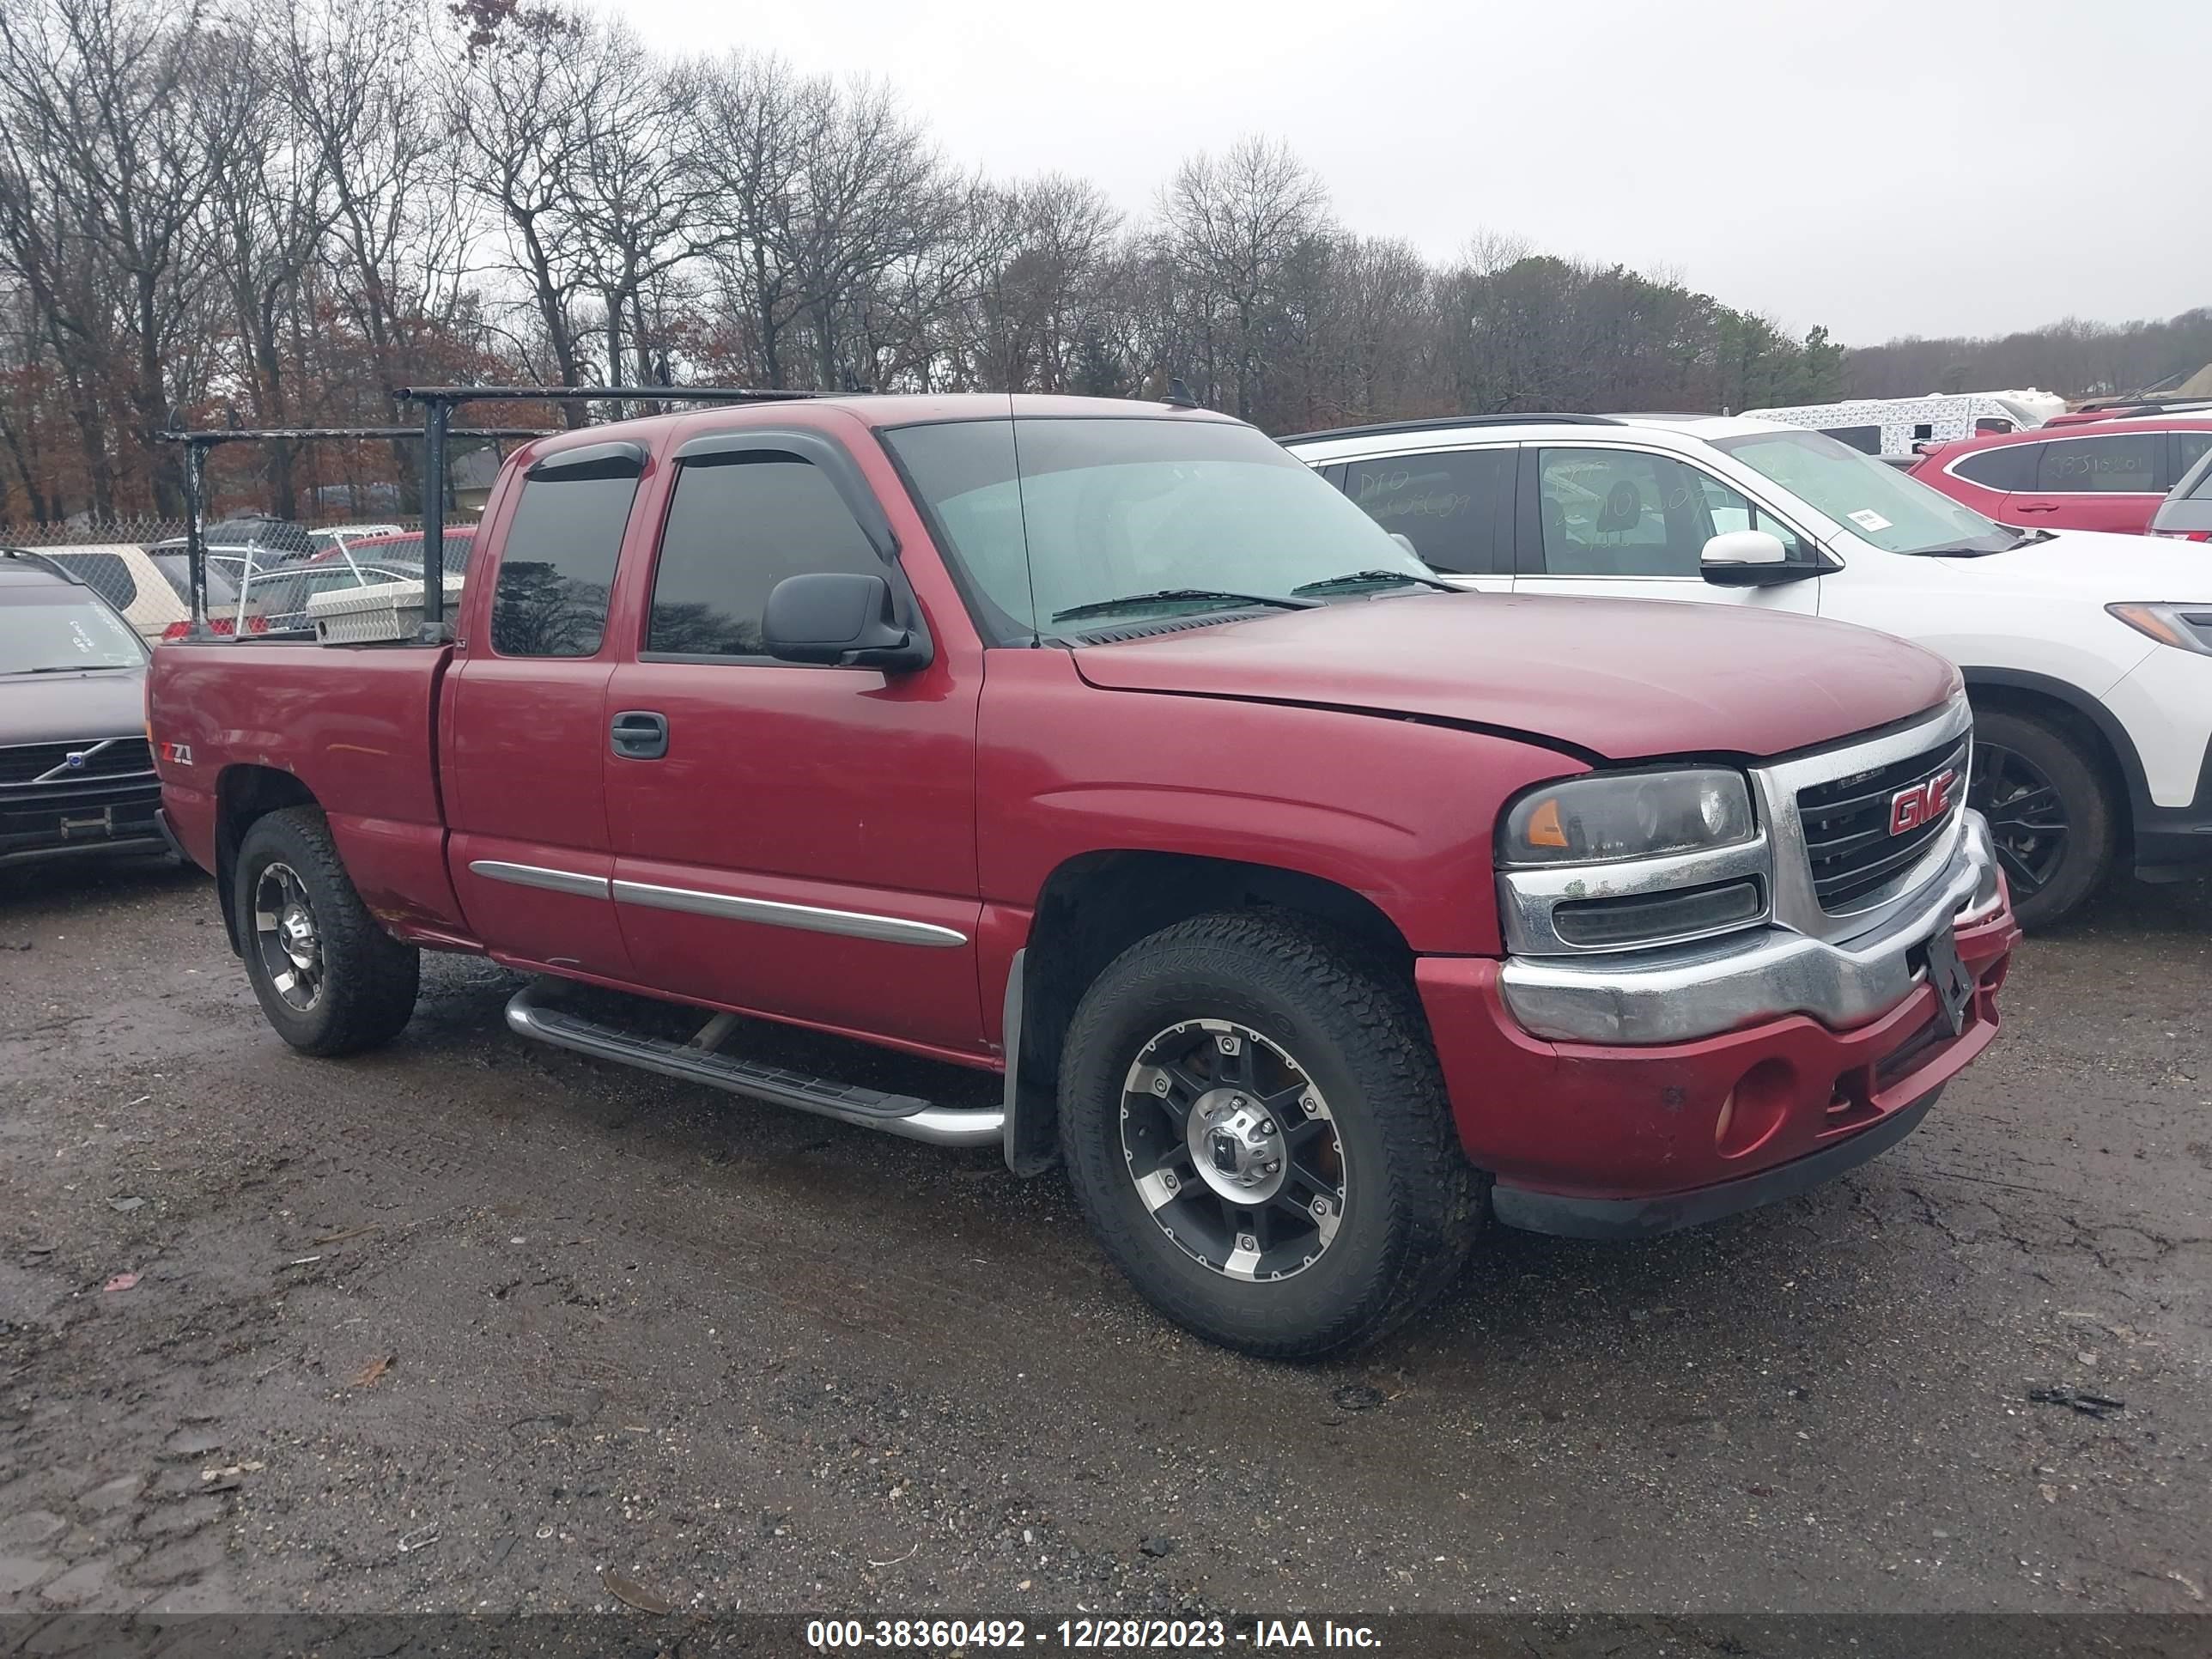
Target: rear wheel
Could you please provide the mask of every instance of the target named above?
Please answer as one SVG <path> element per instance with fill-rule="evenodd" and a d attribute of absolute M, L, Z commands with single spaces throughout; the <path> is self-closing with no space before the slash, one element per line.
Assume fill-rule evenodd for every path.
<path fill-rule="evenodd" d="M 234 901 L 249 979 L 270 1025 L 293 1047 L 310 1054 L 334 1058 L 380 1046 L 398 1034 L 411 1016 L 419 985 L 419 952 L 388 936 L 367 911 L 343 867 L 319 811 L 295 806 L 256 819 L 240 847 L 235 872 Z"/>
<path fill-rule="evenodd" d="M 2105 884 L 2112 871 L 2117 838 L 2117 812 L 2106 781 L 2082 735 L 2069 725 L 2044 717 L 1995 710 L 1977 714 L 1968 804 L 1987 817 L 2016 916 L 2026 928 L 2050 925 L 2074 910 Z"/>
<path fill-rule="evenodd" d="M 1401 1322 L 1448 1286 L 1467 1258 L 1486 1214 L 1484 1186 L 1462 1152 L 1419 1006 L 1402 975 L 1359 943 L 1292 916 L 1243 911 L 1195 918 L 1140 940 L 1108 967 L 1081 1000 L 1063 1048 L 1059 1106 L 1064 1159 L 1095 1234 L 1140 1292 L 1171 1318 L 1214 1341 L 1263 1356 L 1304 1358 L 1369 1341 Z"/>

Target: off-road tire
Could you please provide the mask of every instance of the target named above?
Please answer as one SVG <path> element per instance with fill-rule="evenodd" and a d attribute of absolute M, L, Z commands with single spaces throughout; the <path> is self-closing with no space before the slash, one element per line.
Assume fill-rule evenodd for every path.
<path fill-rule="evenodd" d="M 1246 910 L 1212 914 L 1173 925 L 1130 946 L 1100 974 L 1079 1002 L 1063 1049 L 1058 1086 L 1062 1155 L 1075 1193 L 1101 1245 L 1142 1295 L 1169 1318 L 1219 1344 L 1263 1358 L 1309 1358 L 1365 1344 L 1404 1322 L 1444 1291 L 1463 1268 L 1487 1215 L 1487 1182 L 1465 1159 L 1424 1018 L 1407 976 L 1376 950 L 1342 933 L 1290 912 Z M 1147 1039 L 1178 1020 L 1231 1020 L 1283 1046 L 1328 1097 L 1348 1174 L 1336 1237 L 1310 1266 L 1279 1280 L 1239 1281 L 1202 1264 L 1166 1237 L 1138 1191 L 1123 1152 L 1124 1085 Z"/>
<path fill-rule="evenodd" d="M 1976 743 L 2012 750 L 2043 774 L 2059 795 L 2067 820 L 2068 836 L 2061 859 L 2045 885 L 2030 892 L 2008 875 L 2015 917 L 2024 928 L 2035 929 L 2056 923 L 2077 909 L 2106 885 L 2112 872 L 2118 839 L 2118 814 L 2106 775 L 2097 761 L 2087 734 L 2060 720 L 1996 709 L 1976 712 Z M 2002 840 L 2002 828 L 1992 813 L 1992 830 Z"/>
<path fill-rule="evenodd" d="M 301 1052 L 320 1057 L 340 1057 L 374 1049 L 393 1039 L 410 1018 L 419 988 L 419 951 L 387 935 L 367 910 L 346 872 L 320 811 L 302 805 L 270 812 L 252 823 L 240 848 L 234 878 L 234 899 L 249 979 L 267 1018 L 283 1039 Z M 278 990 L 256 944 L 255 898 L 262 874 L 277 862 L 297 872 L 313 908 L 323 962 L 323 989 L 313 1007 L 302 1011 L 290 1006 Z"/>

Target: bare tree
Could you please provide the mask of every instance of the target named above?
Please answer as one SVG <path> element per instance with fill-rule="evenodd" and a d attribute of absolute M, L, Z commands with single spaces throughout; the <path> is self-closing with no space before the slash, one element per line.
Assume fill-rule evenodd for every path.
<path fill-rule="evenodd" d="M 796 184 L 807 149 L 807 125 L 818 118 L 824 100 L 815 87 L 795 77 L 781 60 L 732 53 L 702 66 L 696 104 L 698 167 L 711 191 L 702 210 L 724 232 L 708 253 L 713 284 L 732 312 L 742 317 L 761 383 L 775 389 L 787 385 L 787 335 L 799 315 L 803 295 L 795 260 Z"/>
<path fill-rule="evenodd" d="M 130 411 L 133 437 L 152 471 L 157 508 L 172 511 L 180 497 L 175 459 L 154 437 L 170 424 L 172 405 L 164 370 L 204 246 L 196 240 L 201 208 L 229 161 L 245 113 L 211 94 L 212 58 L 224 49 L 202 7 L 157 9 L 137 0 L 38 0 L 24 9 L 0 11 L 0 90 L 17 122 L 32 135 L 50 204 L 82 239 L 78 256 L 106 266 L 120 289 L 114 299 L 125 352 L 108 365 Z M 56 331 L 88 338 L 95 330 L 82 312 Z M 58 303 L 67 274 L 36 259 L 56 278 L 49 292 Z M 26 150 L 18 147 L 8 171 L 15 175 Z M 11 220 L 29 210 L 27 200 L 8 214 Z"/>
<path fill-rule="evenodd" d="M 506 265 L 525 281 L 557 385 L 585 385 L 574 307 L 592 276 L 591 255 L 574 187 L 592 154 L 594 106 L 610 89 L 588 26 L 561 12 L 541 9 L 515 14 L 507 27 L 477 42 L 448 93 L 449 117 L 461 135 L 465 188 L 497 216 L 507 245 Z M 567 404 L 561 411 L 571 427 L 587 418 L 580 404 Z"/>
<path fill-rule="evenodd" d="M 608 382 L 653 380 L 655 341 L 645 323 L 641 299 L 647 289 L 734 238 L 732 228 L 715 224 L 706 210 L 714 191 L 711 178 L 699 163 L 698 126 L 690 118 L 704 78 L 693 64 L 657 58 L 627 29 L 617 25 L 589 44 L 602 92 L 580 109 L 584 142 L 574 172 L 566 179 L 590 281 L 601 302 Z M 625 371 L 624 332 L 634 346 L 634 373 Z"/>
<path fill-rule="evenodd" d="M 43 374 L 75 428 L 87 495 L 93 512 L 109 518 L 115 510 L 118 459 L 112 445 L 106 391 L 117 345 L 111 283 L 96 242 L 82 230 L 77 199 L 68 185 L 65 164 L 46 132 L 33 124 L 0 121 L 0 257 L 17 286 L 24 378 Z M 11 448 L 23 465 L 34 416 L 11 423 Z M 40 518 L 46 517 L 46 492 L 26 477 L 25 485 Z"/>
<path fill-rule="evenodd" d="M 1210 335 L 1214 325 L 1226 325 L 1226 368 L 1234 380 L 1236 412 L 1250 419 L 1268 368 L 1264 337 L 1286 272 L 1303 246 L 1327 228 L 1327 195 L 1320 183 L 1285 146 L 1255 137 L 1241 140 L 1218 159 L 1202 153 L 1185 162 L 1163 195 L 1162 211 L 1170 253 L 1189 275 Z"/>
<path fill-rule="evenodd" d="M 978 349 L 985 386 L 1061 392 L 1072 385 L 1078 349 L 1097 297 L 1099 279 L 1122 217 L 1095 185 L 1054 173 L 1023 182 L 1002 192 L 1006 251 L 990 264 L 981 289 Z"/>
<path fill-rule="evenodd" d="M 791 210 L 779 232 L 812 334 L 817 386 L 834 391 L 860 380 L 844 341 L 844 330 L 875 283 L 898 261 L 940 246 L 958 222 L 960 199 L 921 127 L 906 117 L 889 87 L 863 81 L 842 90 L 816 83 L 801 129 L 800 167 Z"/>
<path fill-rule="evenodd" d="M 456 157 L 441 102 L 428 78 L 405 70 L 429 21 L 415 0 L 285 0 L 280 33 L 290 106 L 313 151 L 330 193 L 330 233 L 322 252 L 349 319 L 366 344 L 380 419 L 397 419 L 399 410 L 388 394 L 436 355 L 459 307 L 473 228 L 463 212 Z M 405 498 L 414 494 L 416 459 L 411 446 L 395 442 L 391 457 Z"/>
<path fill-rule="evenodd" d="M 300 313 L 307 299 L 307 280 L 331 223 L 331 208 L 319 151 L 286 95 L 287 65 L 275 48 L 240 40 L 228 56 L 221 95 L 256 113 L 240 131 L 231 163 L 216 176 L 210 203 L 215 270 L 228 306 L 236 356 L 255 424 L 276 428 L 295 424 L 292 380 Z M 294 446 L 276 443 L 266 451 L 270 507 L 282 518 L 297 513 Z"/>

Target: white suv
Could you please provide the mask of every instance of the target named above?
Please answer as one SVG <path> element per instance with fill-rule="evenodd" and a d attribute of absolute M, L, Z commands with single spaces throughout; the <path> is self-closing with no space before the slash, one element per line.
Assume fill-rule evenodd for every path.
<path fill-rule="evenodd" d="M 1819 434 L 1763 420 L 1688 416 L 1518 415 L 1440 419 L 1304 434 L 1283 441 L 1455 582 L 1485 592 L 1668 599 L 1813 613 L 1883 629 L 1944 653 L 1961 667 L 1978 720 L 1968 799 L 1988 817 L 2022 922 L 2046 924 L 2080 905 L 2123 860 L 2151 880 L 2212 870 L 2212 549 L 2131 535 L 2002 527 L 1875 459 Z"/>

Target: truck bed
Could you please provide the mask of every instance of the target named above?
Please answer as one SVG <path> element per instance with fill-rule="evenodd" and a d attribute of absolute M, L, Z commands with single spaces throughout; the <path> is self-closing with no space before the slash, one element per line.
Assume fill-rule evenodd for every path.
<path fill-rule="evenodd" d="M 173 830 L 195 862 L 224 878 L 232 849 L 216 845 L 217 789 L 303 787 L 326 815 L 349 873 L 370 910 L 395 931 L 411 937 L 466 936 L 466 927 L 446 870 L 436 736 L 440 698 L 451 647 L 414 645 L 331 646 L 306 642 L 167 643 L 156 649 L 149 680 L 149 719 Z"/>

